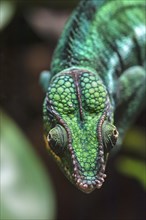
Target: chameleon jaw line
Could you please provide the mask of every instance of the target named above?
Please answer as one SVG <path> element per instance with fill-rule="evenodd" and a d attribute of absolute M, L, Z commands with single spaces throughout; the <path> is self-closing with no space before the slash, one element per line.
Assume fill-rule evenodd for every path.
<path fill-rule="evenodd" d="M 100 189 L 104 182 L 105 177 L 106 179 L 106 174 L 104 173 L 105 169 L 105 163 L 102 156 L 99 159 L 98 157 L 98 162 L 100 165 L 100 171 L 98 171 L 96 176 L 91 179 L 90 180 L 86 178 L 79 173 L 79 168 L 77 163 L 75 159 L 73 159 L 74 158 L 74 154 L 72 157 L 73 161 L 74 167 L 73 179 L 74 177 L 75 181 L 75 182 L 78 188 L 82 191 L 86 193 L 88 193 L 92 192 L 95 188 Z M 103 152 L 101 149 L 100 152 L 101 155 L 101 152 L 103 156 Z"/>

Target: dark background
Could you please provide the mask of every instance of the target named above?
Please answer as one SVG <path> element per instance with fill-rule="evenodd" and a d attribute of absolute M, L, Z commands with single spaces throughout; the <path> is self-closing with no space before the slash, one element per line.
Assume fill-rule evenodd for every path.
<path fill-rule="evenodd" d="M 108 162 L 107 171 L 108 176 L 106 181 L 101 190 L 96 190 L 90 194 L 84 194 L 77 189 L 67 180 L 51 158 L 49 157 L 45 148 L 43 137 L 42 110 L 42 106 L 44 94 L 38 82 L 40 72 L 45 69 L 49 69 L 53 51 L 57 43 L 57 40 L 62 29 L 65 21 L 76 4 L 76 1 L 23 1 L 19 0 L 13 17 L 7 26 L 1 31 L 1 53 L 0 57 L 1 65 L 1 105 L 3 110 L 14 119 L 26 135 L 33 145 L 38 155 L 41 159 L 47 171 L 51 175 L 57 198 L 57 220 L 86 220 L 90 219 L 107 220 L 142 220 L 146 219 L 145 210 L 145 196 L 144 191 L 140 183 L 135 179 L 124 175 L 117 171 L 116 166 L 116 161 L 122 156 L 128 155 L 132 158 L 137 157 L 132 153 L 122 150 Z M 144 132 L 145 129 L 145 111 L 143 110 L 136 121 L 134 125 Z M 143 158 L 138 159 L 143 160 Z"/>

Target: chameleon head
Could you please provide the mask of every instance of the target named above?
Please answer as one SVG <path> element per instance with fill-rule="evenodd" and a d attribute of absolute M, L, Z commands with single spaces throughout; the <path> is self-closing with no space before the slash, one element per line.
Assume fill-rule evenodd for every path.
<path fill-rule="evenodd" d="M 116 145 L 116 141 L 118 136 L 118 132 L 116 128 L 113 124 L 112 113 L 110 102 L 106 89 L 101 79 L 97 76 L 86 70 L 79 70 L 73 69 L 57 74 L 51 81 L 44 103 L 44 118 L 45 138 L 49 152 L 55 159 L 70 181 L 78 187 L 81 191 L 88 193 L 92 192 L 96 188 L 100 188 L 102 185 L 106 176 L 104 172 L 109 151 Z"/>

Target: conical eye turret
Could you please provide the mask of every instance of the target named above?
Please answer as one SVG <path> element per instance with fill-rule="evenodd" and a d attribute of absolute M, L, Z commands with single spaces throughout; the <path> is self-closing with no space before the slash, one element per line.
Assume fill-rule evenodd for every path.
<path fill-rule="evenodd" d="M 63 126 L 62 126 L 58 124 L 55 127 L 50 130 L 48 134 L 47 139 L 48 142 L 50 147 L 55 154 L 58 155 L 62 154 L 64 152 L 65 148 L 67 145 L 67 133 Z"/>
<path fill-rule="evenodd" d="M 118 137 L 119 134 L 116 127 L 114 125 L 107 121 L 104 121 L 104 122 L 102 126 L 103 141 L 105 150 L 107 153 L 110 152 L 110 151 L 116 144 Z"/>

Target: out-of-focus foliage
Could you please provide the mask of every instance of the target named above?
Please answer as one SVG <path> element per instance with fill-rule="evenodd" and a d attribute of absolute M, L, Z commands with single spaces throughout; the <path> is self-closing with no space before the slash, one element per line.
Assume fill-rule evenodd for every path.
<path fill-rule="evenodd" d="M 132 177 L 138 180 L 144 188 L 146 191 L 146 166 L 145 162 L 142 162 L 138 160 L 134 160 L 130 158 L 126 157 L 121 157 L 118 161 L 118 166 L 117 166 L 119 171 L 123 173 L 123 174 L 128 176 L 131 177 Z"/>
<path fill-rule="evenodd" d="M 12 1 L 2 0 L 0 2 L 0 30 L 1 30 L 10 22 L 13 17 L 15 10 L 15 2 Z"/>
<path fill-rule="evenodd" d="M 126 155 L 125 157 L 124 155 L 119 158 L 118 157 L 116 168 L 117 166 L 118 171 L 119 171 L 125 175 L 137 179 L 144 188 L 146 191 L 146 164 L 145 160 L 146 154 L 146 138 L 145 133 L 138 129 L 131 129 L 127 134 L 123 145 L 125 148 L 125 152 L 128 152 L 134 155 L 136 155 L 136 159 L 134 156 L 129 157 Z"/>
<path fill-rule="evenodd" d="M 1 220 L 19 220 L 23 219 L 28 220 L 42 220 L 55 219 L 55 213 L 56 211 L 54 190 L 49 177 L 36 154 L 33 152 L 32 147 L 26 138 L 12 120 L 6 116 L 2 111 L 1 114 Z"/>
<path fill-rule="evenodd" d="M 77 5 L 78 1 L 79 0 L 73 0 L 69 1 L 65 0 L 59 1 L 61 0 L 56 0 L 52 1 L 48 0 L 27 0 L 29 1 L 21 0 L 1 0 L 0 3 L 0 30 L 4 29 L 11 22 L 15 16 L 13 15 L 20 14 L 18 13 L 23 14 L 24 17 L 28 23 L 36 33 L 40 36 L 42 36 L 46 38 L 44 39 L 48 39 L 50 35 L 54 37 L 59 37 L 60 33 L 63 28 L 67 18 L 69 16 L 70 10 L 72 10 Z M 62 7 L 62 11 L 61 13 L 61 9 Z M 59 14 L 58 12 L 59 9 Z"/>
<path fill-rule="evenodd" d="M 128 149 L 130 151 L 134 152 L 139 155 L 144 156 L 146 156 L 145 154 L 146 152 L 146 138 L 145 133 L 142 129 L 138 128 L 135 127 L 134 129 L 134 127 L 132 128 L 128 131 L 124 141 L 123 145 L 125 145 L 125 150 Z"/>

